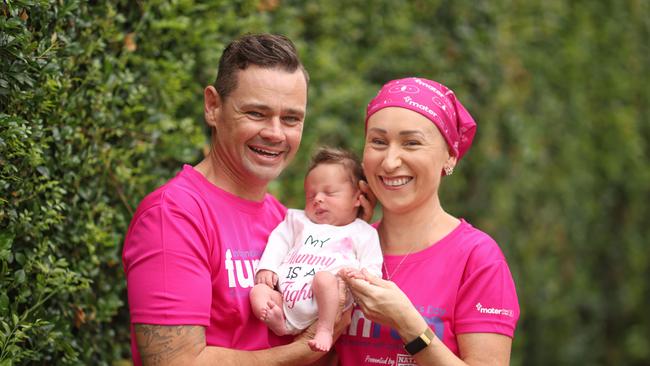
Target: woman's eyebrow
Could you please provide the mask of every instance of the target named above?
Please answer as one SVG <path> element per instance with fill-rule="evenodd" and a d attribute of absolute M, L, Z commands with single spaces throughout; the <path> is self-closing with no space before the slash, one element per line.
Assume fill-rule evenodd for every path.
<path fill-rule="evenodd" d="M 387 130 L 381 128 L 375 127 L 371 127 L 373 128 L 368 129 L 368 132 L 374 132 L 386 134 L 387 132 Z"/>
<path fill-rule="evenodd" d="M 402 136 L 409 135 L 418 135 L 422 137 L 425 137 L 424 133 L 423 133 L 419 130 L 406 130 L 398 132 L 400 133 L 398 134 Z"/>

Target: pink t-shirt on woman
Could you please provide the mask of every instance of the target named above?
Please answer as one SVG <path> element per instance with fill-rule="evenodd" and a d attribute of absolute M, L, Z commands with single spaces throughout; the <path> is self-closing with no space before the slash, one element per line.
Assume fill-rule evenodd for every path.
<path fill-rule="evenodd" d="M 421 314 L 434 332 L 453 353 L 460 355 L 456 335 L 464 333 L 497 333 L 512 337 L 519 317 L 519 307 L 514 282 L 503 254 L 494 240 L 462 219 L 460 225 L 437 243 L 421 251 L 405 256 L 383 256 L 390 277 L 408 297 Z M 366 319 L 359 308 L 354 308 L 352 322 L 347 332 L 339 338 L 336 347 L 341 365 L 415 365 L 414 359 L 403 349 L 403 344 L 397 332 L 384 325 L 378 324 Z M 383 278 L 387 277 L 385 268 Z"/>
<path fill-rule="evenodd" d="M 254 284 L 254 272 L 270 233 L 284 218 L 287 209 L 269 194 L 260 202 L 248 201 L 224 191 L 207 181 L 204 176 L 187 164 L 177 176 L 147 196 L 140 204 L 132 220 L 124 243 L 123 262 L 127 283 L 131 323 L 166 325 L 204 325 L 207 345 L 247 350 L 263 349 L 286 342 L 269 332 L 267 326 L 252 314 L 249 299 L 249 293 Z M 132 349 L 134 363 L 139 366 L 140 360 L 132 327 Z"/>

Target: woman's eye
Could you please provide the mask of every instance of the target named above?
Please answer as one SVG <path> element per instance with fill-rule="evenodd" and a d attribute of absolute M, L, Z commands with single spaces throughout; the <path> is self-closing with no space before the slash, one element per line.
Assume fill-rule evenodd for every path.
<path fill-rule="evenodd" d="M 418 141 L 414 140 L 408 140 L 410 141 L 406 141 L 405 144 L 407 146 L 415 146 L 420 145 L 422 144 Z"/>
<path fill-rule="evenodd" d="M 371 141 L 372 144 L 383 145 L 385 144 L 384 140 L 376 138 L 373 138 Z"/>

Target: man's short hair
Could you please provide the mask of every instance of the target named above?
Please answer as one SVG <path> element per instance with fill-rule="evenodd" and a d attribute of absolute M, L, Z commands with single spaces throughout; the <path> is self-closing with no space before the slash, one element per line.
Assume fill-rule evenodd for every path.
<path fill-rule="evenodd" d="M 320 147 L 313 156 L 306 174 L 307 175 L 316 167 L 323 164 L 340 164 L 348 171 L 353 185 L 355 189 L 358 188 L 358 184 L 360 180 L 365 180 L 365 176 L 363 172 L 362 166 L 358 158 L 353 153 L 343 149 L 327 147 Z"/>
<path fill-rule="evenodd" d="M 293 42 L 283 35 L 267 34 L 249 34 L 234 40 L 225 48 L 220 59 L 217 77 L 214 86 L 221 98 L 226 99 L 237 86 L 237 74 L 239 70 L 244 70 L 252 64 L 263 68 L 279 68 L 293 74 L 298 68 L 303 72 L 307 85 L 309 81 L 308 74 L 300 60 Z"/>

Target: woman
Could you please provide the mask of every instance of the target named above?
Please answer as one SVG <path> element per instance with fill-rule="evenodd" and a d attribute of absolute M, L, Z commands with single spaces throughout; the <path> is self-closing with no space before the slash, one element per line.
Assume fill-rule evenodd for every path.
<path fill-rule="evenodd" d="M 419 78 L 406 78 L 386 83 L 368 106 L 366 116 L 366 136 L 363 160 L 364 169 L 370 188 L 382 205 L 383 216 L 377 227 L 384 256 L 384 280 L 363 272 L 345 271 L 341 273 L 357 303 L 348 332 L 340 338 L 336 348 L 341 365 L 505 365 L 509 363 L 512 339 L 519 314 L 519 308 L 513 280 L 505 259 L 497 244 L 486 234 L 444 211 L 439 201 L 438 188 L 444 176 L 452 174 L 454 167 L 471 145 L 476 127 L 473 119 L 449 89 L 436 82 Z"/>

